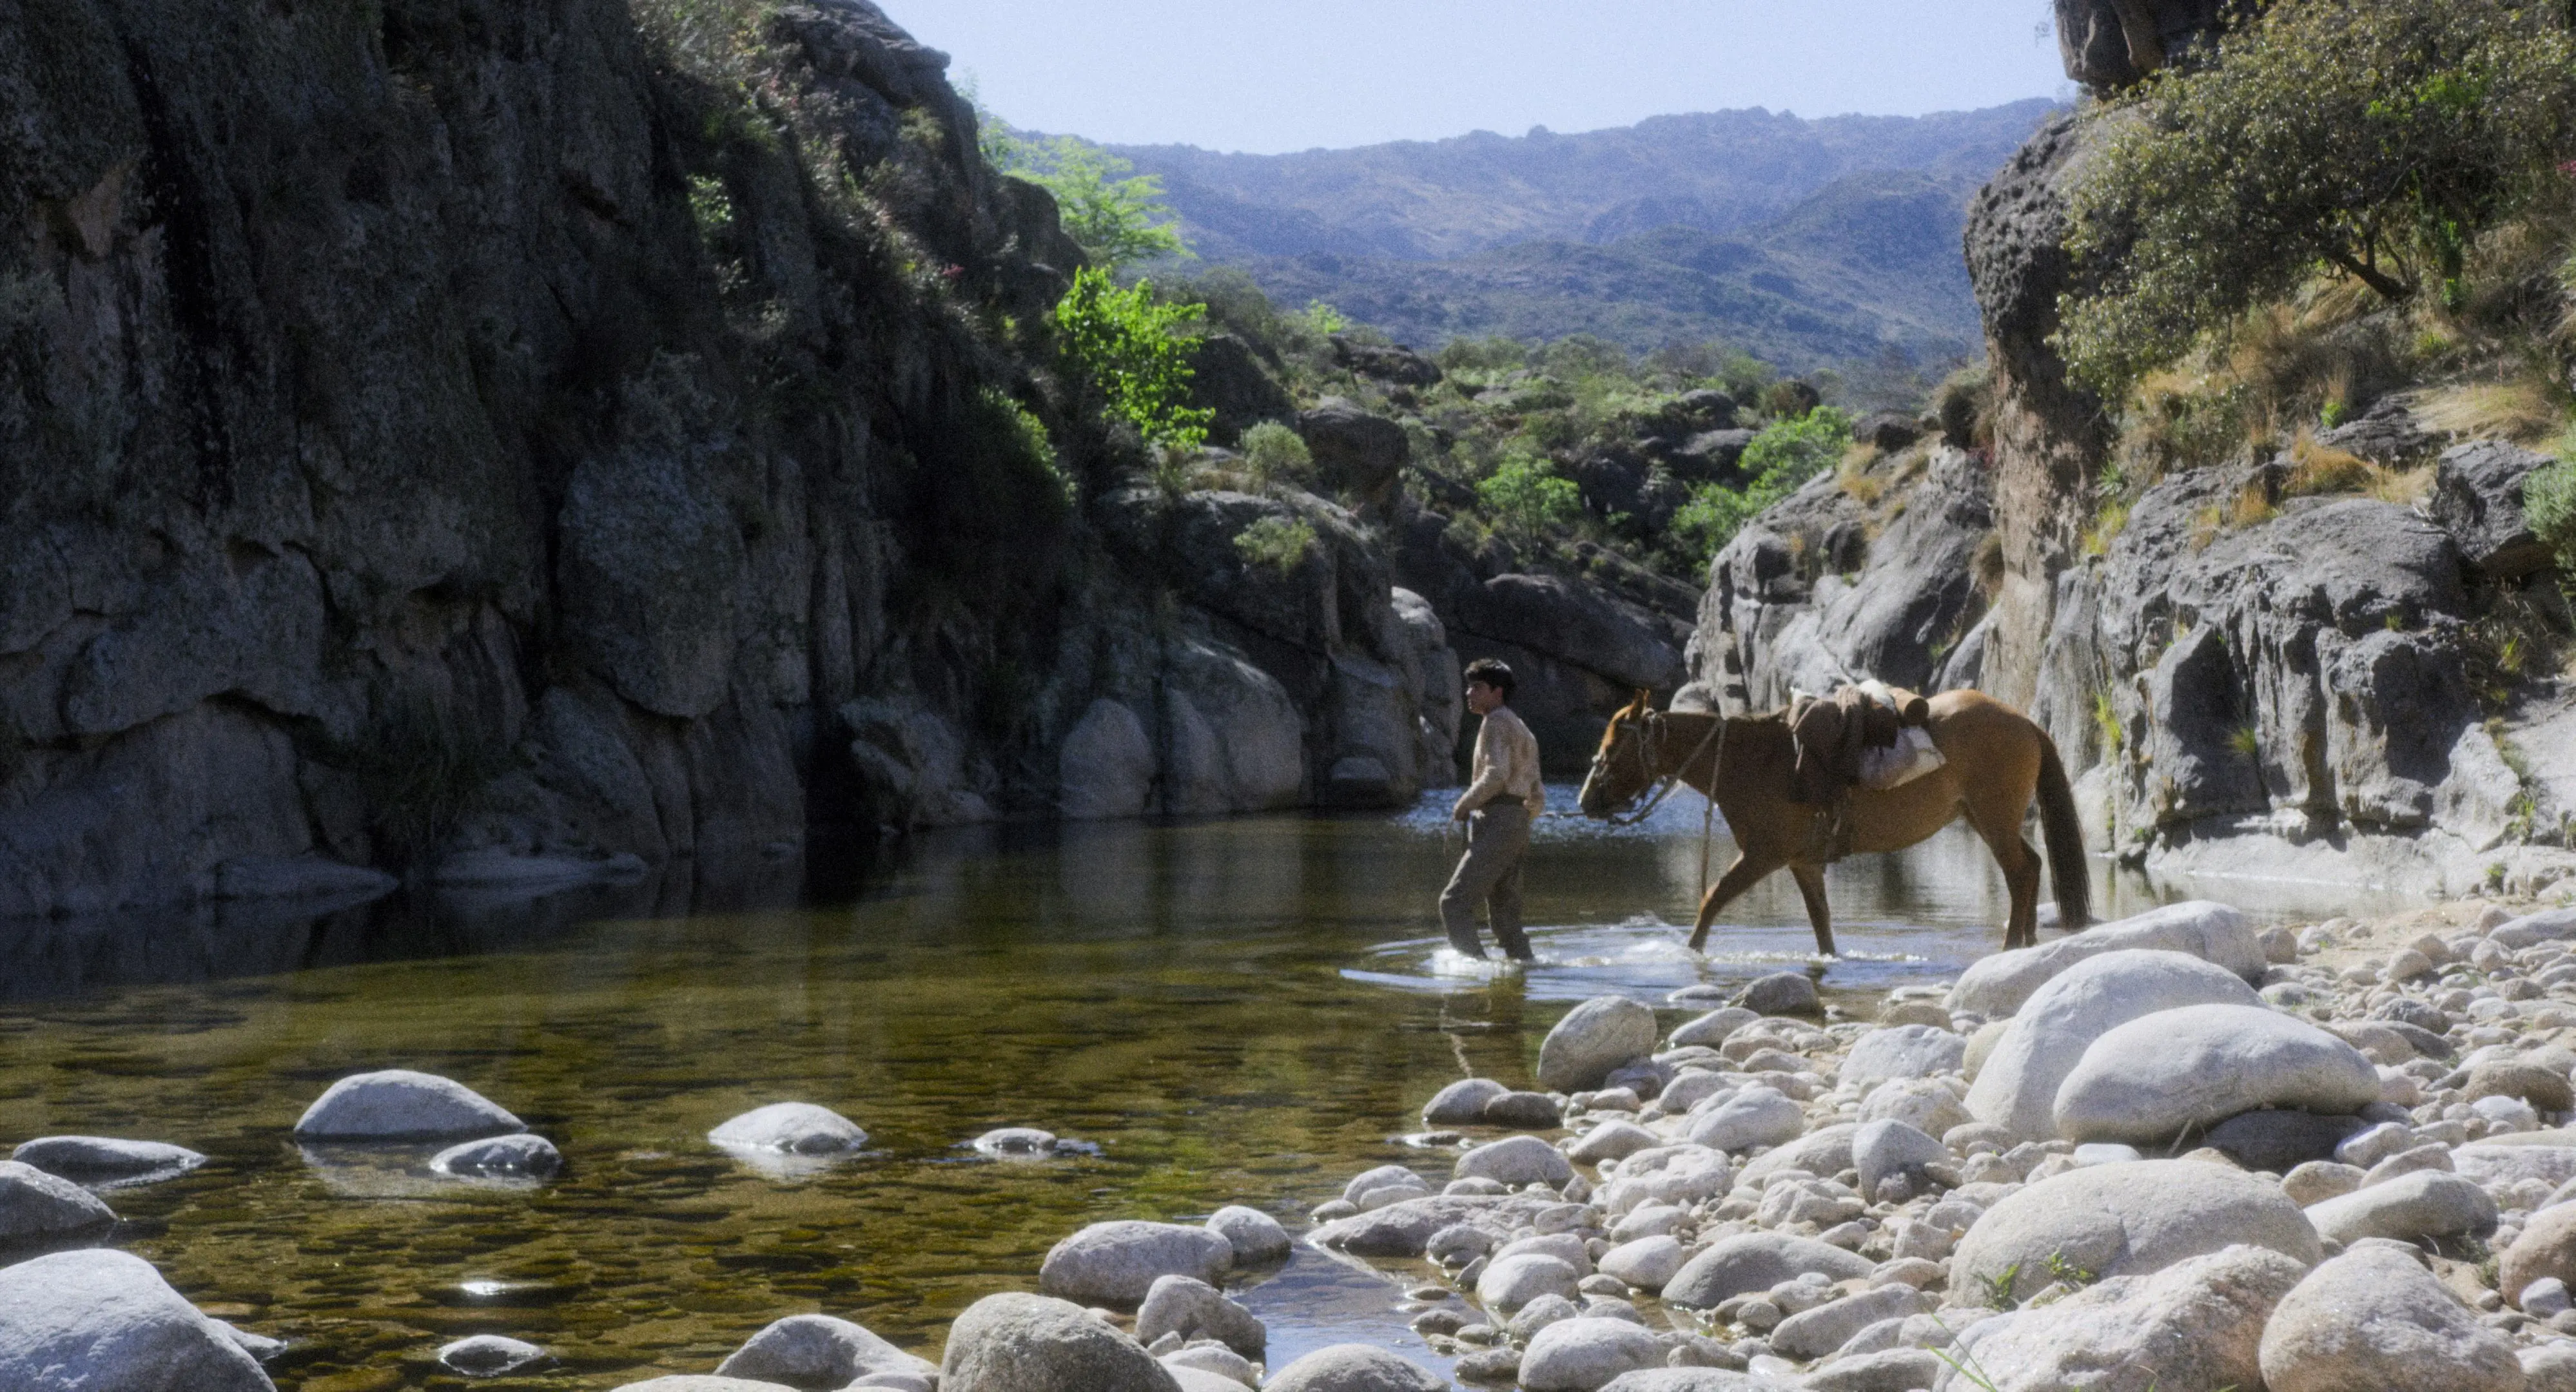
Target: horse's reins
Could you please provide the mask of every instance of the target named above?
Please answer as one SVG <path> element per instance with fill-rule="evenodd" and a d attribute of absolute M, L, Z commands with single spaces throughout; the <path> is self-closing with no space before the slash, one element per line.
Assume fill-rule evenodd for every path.
<path fill-rule="evenodd" d="M 1605 820 L 1616 827 L 1634 826 L 1646 820 L 1684 779 L 1687 769 L 1715 743 L 1709 791 L 1705 796 L 1699 867 L 1699 898 L 1705 900 L 1713 832 L 1714 790 L 1721 775 L 1726 735 L 1731 722 L 1723 715 L 1712 715 L 1712 729 L 1671 774 L 1665 775 L 1630 813 L 1608 815 Z M 1640 757 L 1648 771 L 1657 768 L 1664 723 L 1662 713 L 1650 712 L 1642 724 Z M 1595 755 L 1596 774 L 1607 762 L 1607 750 Z"/>

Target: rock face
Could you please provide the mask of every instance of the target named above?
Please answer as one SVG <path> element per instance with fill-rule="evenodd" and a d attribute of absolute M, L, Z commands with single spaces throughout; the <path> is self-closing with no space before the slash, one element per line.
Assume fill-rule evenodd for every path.
<path fill-rule="evenodd" d="M 1950 1288 L 1956 1298 L 1982 1304 L 1987 1284 L 2011 1276 L 2013 1293 L 2023 1298 L 2052 1282 L 2051 1259 L 2099 1277 L 2148 1275 L 2187 1259 L 2243 1243 L 2278 1252 L 2304 1267 L 2315 1264 L 2321 1251 L 2316 1230 L 2278 1187 L 2231 1168 L 2180 1160 L 2142 1161 L 2078 1169 L 2029 1185 L 1998 1202 L 1971 1226 L 1953 1258 Z"/>
<path fill-rule="evenodd" d="M 1134 1308 L 1144 1301 L 1159 1277 L 1180 1274 L 1212 1285 L 1233 1265 L 1233 1245 L 1227 1238 L 1204 1227 L 1137 1221 L 1119 1221 L 1091 1225 L 1056 1244 L 1047 1254 L 1038 1276 L 1043 1293 L 1085 1303 Z"/>
<path fill-rule="evenodd" d="M 59 1253 L 0 1268 L 0 1352 L 0 1385 L 35 1392 L 98 1388 L 187 1390 L 191 1392 L 274 1392 L 273 1382 L 217 1321 L 207 1318 L 171 1289 L 151 1265 L 126 1253 L 100 1250 Z"/>
<path fill-rule="evenodd" d="M 394 1069 L 340 1078 L 311 1105 L 296 1124 L 295 1133 L 301 1139 L 360 1141 L 473 1137 L 524 1131 L 525 1125 L 512 1114 L 453 1080 L 410 1070 Z"/>
<path fill-rule="evenodd" d="M 1692 678 L 1725 695 L 1729 709 L 1771 710 L 1785 705 L 1792 690 L 1822 691 L 1874 675 L 1898 685 L 1930 692 L 1975 680 L 1945 678 L 1944 669 L 1986 612 L 1975 557 L 1995 529 L 1989 473 L 1960 450 L 1934 449 L 1928 472 L 1893 517 L 1884 517 L 1843 490 L 1837 478 L 1822 475 L 1748 525 L 1712 559 L 1693 650 Z"/>
<path fill-rule="evenodd" d="M 2280 1300 L 2307 1275 L 2306 1265 L 2264 1248 L 2231 1246 L 2214 1253 L 2184 1260 L 2151 1275 L 2110 1278 L 2049 1305 L 1980 1322 L 1962 1332 L 1953 1355 L 1990 1382 L 1993 1392 L 2051 1392 L 2077 1386 L 2109 1392 L 2149 1392 L 2153 1388 L 2251 1388 L 2261 1385 L 2260 1349 L 2265 1323 Z M 1933 1392 L 1968 1392 L 1974 1384 L 1947 1366 Z"/>
<path fill-rule="evenodd" d="M 1012 1293 L 987 1297 L 973 1305 L 951 1325 L 938 1383 L 947 1392 L 1180 1392 L 1172 1374 L 1129 1337 L 1072 1302 L 1040 1296 Z"/>
<path fill-rule="evenodd" d="M 2061 1086 L 2054 1106 L 2057 1133 L 2072 1140 L 2157 1144 L 2248 1111 L 2277 1107 L 2329 1115 L 2350 1115 L 2380 1100 L 2378 1070 L 2352 1046 L 2312 1025 L 2264 1007 L 2215 1004 L 2188 1006 L 2149 1015 L 2112 1029 L 2093 1042 Z"/>
<path fill-rule="evenodd" d="M 717 87 L 687 76 L 615 0 L 496 15 L 476 0 L 406 10 L 390 38 L 370 15 L 82 0 L 0 23 L 0 78 L 17 124 L 0 221 L 29 231 L 0 252 L 16 358 L 0 368 L 0 436 L 13 512 L 0 625 L 12 760 L 0 830 L 0 917 L 103 911 L 250 895 L 383 895 L 391 868 L 470 858 L 573 868 L 682 863 L 711 891 L 800 850 L 810 827 L 901 828 L 1052 812 L 1063 799 L 1055 753 L 1103 699 L 1127 707 L 1147 730 L 1153 810 L 1234 811 L 1324 798 L 1343 761 L 1382 797 L 1446 780 L 1456 694 L 1438 634 L 1395 608 L 1382 548 L 1326 535 L 1302 572 L 1261 582 L 1332 625 L 1289 640 L 1204 601 L 1243 579 L 1229 531 L 1213 571 L 1201 547 L 1124 551 L 1118 505 L 1079 509 L 1126 467 L 1092 413 L 977 336 L 978 315 L 1039 321 L 1082 261 L 1043 191 L 990 170 L 945 63 L 862 0 L 766 9 L 747 44 L 795 130 L 747 143 Z M 1200 353 L 1234 420 L 1284 405 L 1246 354 Z M 1380 418 L 1352 424 L 1364 487 L 1391 479 L 1405 436 Z M 908 278 L 881 234 L 938 276 Z M 1047 427 L 1048 449 L 1028 446 L 1020 406 Z M 407 779 L 424 765 L 454 771 L 426 793 Z M 1156 618 L 1175 577 L 1186 602 Z"/>
<path fill-rule="evenodd" d="M 2454 540 L 2468 564 L 2480 575 L 2492 579 L 2515 580 L 2551 567 L 2555 561 L 2549 546 L 2534 535 L 2523 513 L 2523 482 L 2532 471 L 2551 462 L 2550 457 L 2497 441 L 2478 441 L 2446 450 L 2438 461 L 2428 513 Z"/>
<path fill-rule="evenodd" d="M 2278 1303 L 2259 1345 L 2263 1384 L 2272 1392 L 2336 1392 L 2365 1387 L 2439 1387 L 2471 1392 L 2520 1392 L 2525 1382 L 2511 1342 L 2480 1324 L 2474 1314 L 2412 1255 L 2390 1244 L 2365 1244 L 2316 1268 Z"/>
<path fill-rule="evenodd" d="M 2101 953 L 2075 963 L 2028 995 L 1975 1078 L 1965 1105 L 1974 1119 L 2003 1126 L 2023 1139 L 2045 1139 L 2056 1135 L 2055 1109 L 2058 1090 L 2096 1038 L 2130 1021 L 2182 1006 L 2213 1003 L 2257 1007 L 2261 998 L 2234 972 L 2190 954 L 2158 949 L 2122 949 Z"/>

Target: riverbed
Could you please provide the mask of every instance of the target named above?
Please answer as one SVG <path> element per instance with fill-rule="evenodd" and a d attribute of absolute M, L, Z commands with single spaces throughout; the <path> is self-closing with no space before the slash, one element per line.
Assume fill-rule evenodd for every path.
<path fill-rule="evenodd" d="M 1999 942 L 2006 893 L 1981 845 L 1958 828 L 1905 855 L 1848 861 L 1830 876 L 1842 956 L 1819 960 L 1792 882 L 1779 875 L 1729 910 L 1704 957 L 1682 947 L 1699 880 L 1701 816 L 1681 799 L 1635 829 L 1554 816 L 1540 822 L 1526 878 L 1538 966 L 1499 972 L 1445 954 L 1429 904 L 1457 847 L 1437 794 L 1406 814 L 1011 829 L 926 836 L 820 903 L 797 880 L 771 887 L 772 906 L 683 913 L 653 886 L 548 901 L 294 915 L 55 928 L 0 953 L 0 1143 L 66 1131 L 179 1142 L 212 1158 L 182 1180 L 108 1192 L 124 1223 L 109 1240 L 146 1258 L 208 1311 L 293 1345 L 271 1372 L 310 1392 L 468 1385 L 432 1361 L 440 1343 L 487 1330 L 544 1344 L 556 1361 L 487 1387 L 601 1389 L 658 1372 L 703 1372 L 773 1317 L 821 1309 L 931 1355 L 944 1324 L 982 1294 L 1031 1287 L 1046 1248 L 1087 1222 L 1122 1217 L 1189 1219 L 1245 1202 L 1290 1224 L 1361 1168 L 1391 1160 L 1447 1165 L 1404 1141 L 1423 1099 L 1466 1071 L 1523 1082 L 1540 1037 L 1572 1001 L 1616 990 L 1658 1003 L 1685 985 L 1731 985 L 1786 965 L 1816 971 L 1828 997 L 1859 1013 L 1896 986 L 1945 980 Z M 396 1065 L 452 1076 L 510 1108 L 565 1152 L 567 1172 L 542 1187 L 473 1186 L 427 1179 L 415 1154 L 305 1153 L 288 1135 L 302 1109 L 339 1075 Z M 1406 1325 L 1391 1279 L 1304 1251 L 1242 1296 L 1271 1326 L 1271 1364 L 1356 1337 L 1441 1365 Z M 735 1112 L 783 1099 L 826 1104 L 868 1129 L 867 1155 L 807 1175 L 765 1174 L 711 1150 L 703 1135 Z M 1001 1125 L 1039 1126 L 1096 1148 L 1043 1161 L 986 1161 L 963 1143 Z M 2096 902 L 2126 913 L 2185 892 L 2099 869 Z M 2230 896 L 2290 914 L 2330 893 L 2278 887 Z"/>

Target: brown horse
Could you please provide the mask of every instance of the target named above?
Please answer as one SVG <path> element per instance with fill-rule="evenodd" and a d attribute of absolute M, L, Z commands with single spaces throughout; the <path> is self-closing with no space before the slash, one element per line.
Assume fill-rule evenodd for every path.
<path fill-rule="evenodd" d="M 2089 882 L 2079 820 L 2064 768 L 2050 736 L 2021 712 L 1972 690 L 1931 696 L 1928 732 L 1945 761 L 1941 768 L 1885 791 L 1853 787 L 1846 821 L 1850 852 L 1891 852 L 1919 843 L 1964 814 L 1998 860 L 2011 893 L 2006 948 L 2035 943 L 2041 860 L 2021 834 L 2025 815 L 2035 795 L 2062 922 L 2071 930 L 2089 922 Z M 1700 950 L 1720 909 L 1771 873 L 1787 867 L 1797 881 L 1822 955 L 1835 955 L 1819 842 L 1820 823 L 1832 809 L 1796 801 L 1791 790 L 1795 752 L 1784 713 L 1734 717 L 1653 710 L 1642 692 L 1610 721 L 1580 793 L 1585 815 L 1607 819 L 1635 806 L 1657 782 L 1672 778 L 1713 798 L 1738 847 L 1738 857 L 1700 902 L 1690 947 Z"/>

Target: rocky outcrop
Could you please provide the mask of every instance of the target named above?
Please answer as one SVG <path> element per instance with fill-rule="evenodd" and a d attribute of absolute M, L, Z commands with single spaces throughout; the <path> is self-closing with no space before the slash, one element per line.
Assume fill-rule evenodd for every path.
<path fill-rule="evenodd" d="M 1385 800 L 1446 780 L 1454 695 L 1438 625 L 1396 609 L 1385 567 L 1324 504 L 1188 501 L 1199 573 L 1122 559 L 1092 508 L 1136 462 L 998 325 L 1040 323 L 1079 261 L 1044 192 L 990 171 L 944 65 L 864 0 L 825 0 L 764 10 L 757 100 L 693 77 L 709 39 L 644 32 L 615 0 L 520 7 L 442 0 L 325 13 L 145 0 L 82 0 L 0 18 L 0 83 L 13 113 L 0 182 L 0 453 L 11 499 L 0 554 L 0 915 L 88 913 L 240 894 L 385 892 L 395 872 L 468 856 L 477 884 L 627 874 L 640 859 L 705 887 L 792 867 L 809 835 L 1055 815 L 1066 805 L 1218 813 L 1322 799 Z M 1142 731 L 1143 796 L 1065 787 L 1057 751 L 1110 701 Z M 1314 522 L 1324 542 L 1300 576 L 1245 586 L 1225 526 L 1282 506 Z M 1211 341 L 1198 354 L 1232 427 L 1288 412 L 1253 353 Z"/>
<path fill-rule="evenodd" d="M 1821 475 L 1747 525 L 1714 559 L 1690 652 L 1693 677 L 1732 709 L 1771 710 L 1785 705 L 1793 691 L 1821 692 L 1872 676 L 1926 692 L 1979 684 L 1989 646 L 1981 554 L 1992 546 L 1995 529 L 1991 470 L 1971 454 L 1927 443 L 1902 457 L 1907 486 L 1867 500 L 1836 474 Z"/>

